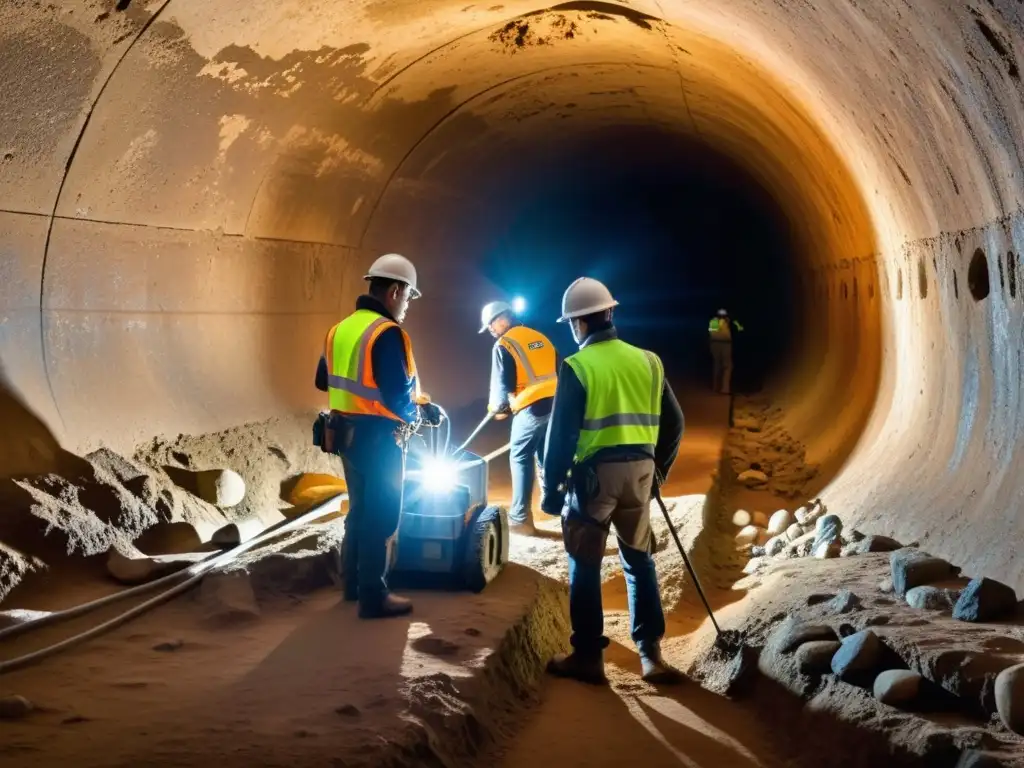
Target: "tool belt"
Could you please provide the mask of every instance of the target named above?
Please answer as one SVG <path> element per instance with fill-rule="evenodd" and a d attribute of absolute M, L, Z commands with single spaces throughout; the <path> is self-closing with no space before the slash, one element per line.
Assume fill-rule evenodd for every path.
<path fill-rule="evenodd" d="M 313 445 L 320 447 L 323 452 L 340 456 L 350 449 L 353 443 L 356 426 L 355 421 L 345 414 L 336 411 L 322 412 L 318 414 L 312 425 Z M 394 429 L 393 434 L 396 444 L 404 449 L 410 439 L 420 428 L 419 422 L 412 424 L 398 422 Z"/>
<path fill-rule="evenodd" d="M 318 447 L 325 453 L 340 455 L 350 448 L 353 442 L 354 428 L 352 421 L 342 414 L 335 411 L 320 412 L 312 424 L 313 444 Z"/>

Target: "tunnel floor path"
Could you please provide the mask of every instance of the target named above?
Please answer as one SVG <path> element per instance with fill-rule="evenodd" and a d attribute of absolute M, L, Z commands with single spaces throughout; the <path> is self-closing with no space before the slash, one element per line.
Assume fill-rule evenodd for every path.
<path fill-rule="evenodd" d="M 498 754 L 485 756 L 479 765 L 499 763 L 510 768 L 536 765 L 589 766 L 643 764 L 647 768 L 682 765 L 691 768 L 775 766 L 784 764 L 771 747 L 771 735 L 751 711 L 707 691 L 691 680 L 679 686 L 656 689 L 639 680 L 640 662 L 629 636 L 628 621 L 619 578 L 605 586 L 606 632 L 613 641 L 604 658 L 611 685 L 605 688 L 556 679 L 545 679 L 540 704 L 525 721 L 518 733 L 498 748 Z M 666 495 L 677 496 L 708 493 L 727 436 L 729 399 L 690 387 L 676 389 L 686 418 L 686 432 Z M 693 630 L 702 623 L 688 604 L 669 617 L 670 635 L 677 635 L 683 625 Z M 557 528 L 557 522 L 540 513 L 536 519 L 543 529 Z M 713 595 L 712 605 L 720 604 L 724 595 Z M 667 653 L 669 662 L 680 663 Z"/>

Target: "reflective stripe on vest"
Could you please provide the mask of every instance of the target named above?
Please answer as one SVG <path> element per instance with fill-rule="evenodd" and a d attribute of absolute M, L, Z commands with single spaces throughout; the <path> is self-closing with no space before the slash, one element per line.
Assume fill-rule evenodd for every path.
<path fill-rule="evenodd" d="M 499 343 L 511 354 L 516 366 L 516 387 L 509 399 L 511 410 L 515 413 L 542 399 L 553 397 L 557 386 L 556 353 L 554 346 L 543 334 L 524 326 L 517 326 L 510 329 L 499 339 Z"/>
<path fill-rule="evenodd" d="M 589 345 L 567 359 L 587 393 L 584 419 L 576 448 L 575 463 L 582 463 L 603 448 L 631 445 L 642 446 L 653 451 L 658 439 L 664 374 L 660 359 L 654 354 L 616 339 Z"/>
<path fill-rule="evenodd" d="M 333 327 L 326 337 L 325 349 L 328 371 L 328 386 L 330 409 L 342 413 L 382 416 L 398 421 L 402 419 L 385 407 L 374 376 L 372 360 L 373 346 L 380 334 L 391 327 L 399 327 L 396 323 L 371 310 L 358 310 Z M 416 393 L 420 390 L 410 340 L 401 328 L 405 350 L 407 371 L 416 381 Z"/>

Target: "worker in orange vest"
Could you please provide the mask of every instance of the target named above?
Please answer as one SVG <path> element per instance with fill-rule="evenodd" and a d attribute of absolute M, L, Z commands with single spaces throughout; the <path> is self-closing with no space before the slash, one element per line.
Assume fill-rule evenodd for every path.
<path fill-rule="evenodd" d="M 557 382 L 556 374 L 560 360 L 556 348 L 543 334 L 522 324 L 511 305 L 501 300 L 486 304 L 482 311 L 480 334 L 488 330 L 496 340 L 493 347 L 488 411 L 500 420 L 512 415 L 510 461 L 513 497 L 509 516 L 510 532 L 533 536 L 536 532 L 532 517 L 532 498 L 536 474 L 542 465 L 547 426 Z"/>
<path fill-rule="evenodd" d="M 364 278 L 369 282 L 368 294 L 358 297 L 355 311 L 329 330 L 316 375 L 316 387 L 330 395 L 329 444 L 323 449 L 341 455 L 349 497 L 342 553 L 345 600 L 358 601 L 360 618 L 380 618 L 405 615 L 413 609 L 410 600 L 389 593 L 386 580 L 401 513 L 405 463 L 405 444 L 421 423 L 437 426 L 442 418 L 439 410 L 422 394 L 409 336 L 402 327 L 410 300 L 418 297 L 416 269 L 409 260 L 398 254 L 386 254 L 375 261 Z"/>

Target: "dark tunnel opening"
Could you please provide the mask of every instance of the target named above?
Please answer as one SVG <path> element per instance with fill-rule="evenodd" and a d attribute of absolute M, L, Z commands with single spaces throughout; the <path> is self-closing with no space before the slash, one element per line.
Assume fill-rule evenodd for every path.
<path fill-rule="evenodd" d="M 752 392 L 781 372 L 799 344 L 799 254 L 784 210 L 749 172 L 738 163 L 698 141 L 655 126 L 617 126 L 582 136 L 572 143 L 534 146 L 535 160 L 521 165 L 521 175 L 492 192 L 487 204 L 505 212 L 504 221 L 481 250 L 479 267 L 487 280 L 512 295 L 522 295 L 529 309 L 523 320 L 549 335 L 564 355 L 575 351 L 569 330 L 555 322 L 564 288 L 581 274 L 604 280 L 618 300 L 617 324 L 625 339 L 659 352 L 672 378 L 705 387 L 710 383 L 711 365 L 708 343 L 708 321 L 722 307 L 744 328 L 735 338 L 734 389 Z"/>

